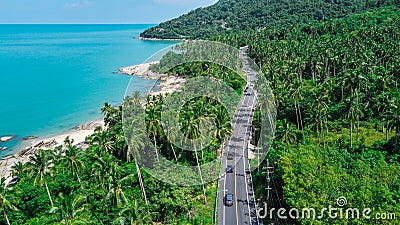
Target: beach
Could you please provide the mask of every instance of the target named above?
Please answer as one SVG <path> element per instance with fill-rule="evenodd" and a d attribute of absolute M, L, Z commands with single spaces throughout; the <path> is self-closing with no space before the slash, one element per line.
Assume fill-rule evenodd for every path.
<path fill-rule="evenodd" d="M 21 145 L 20 150 L 16 154 L 5 157 L 0 160 L 0 177 L 4 177 L 8 180 L 13 179 L 10 176 L 11 172 L 11 168 L 15 163 L 20 162 L 25 163 L 29 161 L 29 157 L 33 155 L 40 149 L 47 150 L 55 148 L 56 146 L 60 146 L 64 144 L 64 140 L 68 137 L 74 140 L 74 144 L 79 145 L 84 145 L 86 137 L 94 133 L 96 127 L 104 127 L 104 123 L 103 119 L 98 119 L 100 120 L 91 121 L 85 124 L 76 127 L 66 132 L 53 136 L 24 141 Z"/>

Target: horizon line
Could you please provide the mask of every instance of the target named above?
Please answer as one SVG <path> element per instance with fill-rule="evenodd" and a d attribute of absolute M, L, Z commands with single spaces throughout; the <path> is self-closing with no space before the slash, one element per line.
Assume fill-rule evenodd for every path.
<path fill-rule="evenodd" d="M 160 23 L 1 23 L 0 21 L 0 25 L 156 25 Z"/>

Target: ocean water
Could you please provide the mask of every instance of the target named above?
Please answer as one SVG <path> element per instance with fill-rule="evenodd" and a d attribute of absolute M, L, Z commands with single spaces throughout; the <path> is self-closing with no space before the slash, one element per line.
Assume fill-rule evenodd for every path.
<path fill-rule="evenodd" d="M 0 143 L 0 146 L 8 146 L 8 150 L 0 152 L 0 157 L 13 153 L 20 142 L 20 138 L 31 135 L 41 137 L 54 135 L 68 130 L 78 125 L 101 117 L 100 109 L 105 102 L 115 105 L 121 102 L 131 77 L 119 74 L 112 74 L 119 68 L 141 63 L 156 52 L 175 43 L 168 41 L 144 41 L 133 38 L 152 25 L 0 25 L 0 136 L 9 135 L 17 135 L 15 140 L 5 143 Z M 154 81 L 137 78 L 132 78 L 135 85 L 144 91 L 153 85 Z"/>

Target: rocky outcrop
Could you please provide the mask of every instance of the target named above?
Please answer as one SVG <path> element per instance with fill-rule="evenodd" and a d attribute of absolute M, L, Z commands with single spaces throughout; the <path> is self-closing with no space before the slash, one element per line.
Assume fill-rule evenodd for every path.
<path fill-rule="evenodd" d="M 161 78 L 167 76 L 166 74 L 160 74 L 150 70 L 150 67 L 151 65 L 159 63 L 160 62 L 149 62 L 151 63 L 146 63 L 132 66 L 121 68 L 119 70 L 121 73 L 128 74 L 128 75 L 141 77 L 145 79 L 152 79 L 156 80 Z"/>
<path fill-rule="evenodd" d="M 14 136 L 2 136 L 4 137 L 0 137 L 0 142 L 7 142 L 13 139 L 14 138 L 16 137 Z"/>
<path fill-rule="evenodd" d="M 102 121 L 92 121 L 85 124 L 81 125 L 80 125 L 74 128 L 76 130 L 94 130 L 98 127 L 103 127 L 103 125 Z"/>
<path fill-rule="evenodd" d="M 162 81 L 158 84 L 159 90 L 153 90 L 151 91 L 151 95 L 157 95 L 161 94 L 164 95 L 167 93 L 171 93 L 175 91 L 182 86 L 185 81 L 186 80 L 178 75 L 174 76 L 175 75 L 161 74 L 157 73 L 150 70 L 150 66 L 153 64 L 156 64 L 160 62 L 151 62 L 123 68 L 119 69 L 120 72 L 133 76 L 137 76 L 146 79 L 151 79 L 158 80 Z"/>
<path fill-rule="evenodd" d="M 54 139 L 53 139 L 49 141 L 41 141 L 32 146 L 21 151 L 17 153 L 17 156 L 21 157 L 22 156 L 35 154 L 39 149 L 50 149 L 56 146 L 59 143 Z"/>
<path fill-rule="evenodd" d="M 36 139 L 39 137 L 33 136 L 25 136 L 27 137 L 23 137 L 22 140 L 31 140 Z"/>

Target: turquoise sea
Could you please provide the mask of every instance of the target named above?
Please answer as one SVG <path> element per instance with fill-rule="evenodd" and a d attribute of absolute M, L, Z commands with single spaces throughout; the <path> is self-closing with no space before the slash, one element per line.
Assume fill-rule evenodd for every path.
<path fill-rule="evenodd" d="M 5 143 L 0 143 L 0 146 L 8 146 L 8 150 L 0 152 L 0 157 L 13 153 L 20 142 L 19 138 L 30 135 L 42 137 L 54 135 L 68 130 L 78 125 L 101 117 L 100 109 L 105 102 L 115 105 L 121 102 L 128 84 L 131 78 L 127 75 L 113 74 L 118 68 L 141 63 L 158 51 L 175 43 L 168 41 L 145 41 L 134 38 L 151 25 L 0 25 L 0 136 L 9 135 L 17 135 L 15 140 Z M 155 82 L 134 77 L 132 82 L 145 91 Z"/>

